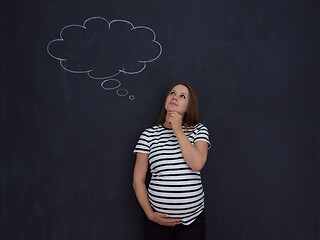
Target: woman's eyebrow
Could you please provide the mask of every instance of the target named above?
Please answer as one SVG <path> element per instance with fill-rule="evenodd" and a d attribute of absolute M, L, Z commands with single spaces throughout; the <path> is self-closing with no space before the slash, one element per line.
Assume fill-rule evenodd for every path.
<path fill-rule="evenodd" d="M 183 92 L 179 92 L 181 93 L 186 95 L 187 94 Z M 177 91 L 173 89 L 172 91 L 177 92 Z"/>
<path fill-rule="evenodd" d="M 177 94 L 177 91 L 173 89 L 172 90 L 171 92 L 176 92 Z M 187 94 L 183 92 L 179 92 L 185 95 L 187 95 Z"/>

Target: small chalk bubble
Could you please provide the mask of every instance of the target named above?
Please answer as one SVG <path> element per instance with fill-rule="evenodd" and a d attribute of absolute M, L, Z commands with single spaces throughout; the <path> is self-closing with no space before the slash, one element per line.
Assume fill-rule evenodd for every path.
<path fill-rule="evenodd" d="M 130 100 L 134 100 L 135 98 L 135 96 L 131 95 L 129 97 Z"/>
<path fill-rule="evenodd" d="M 118 89 L 116 93 L 117 93 L 118 96 L 126 96 L 128 93 L 129 92 L 125 89 Z"/>
<path fill-rule="evenodd" d="M 106 79 L 108 80 L 104 80 L 101 84 L 101 87 L 106 90 L 112 90 L 117 88 L 120 87 L 121 83 L 119 80 L 115 79 Z"/>

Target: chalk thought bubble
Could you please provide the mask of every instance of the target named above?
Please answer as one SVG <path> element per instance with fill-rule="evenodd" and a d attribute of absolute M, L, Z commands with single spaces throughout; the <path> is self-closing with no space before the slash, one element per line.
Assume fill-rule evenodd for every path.
<path fill-rule="evenodd" d="M 120 87 L 121 83 L 118 79 L 107 80 L 116 77 L 119 73 L 128 74 L 137 74 L 143 71 L 148 63 L 155 61 L 162 54 L 162 48 L 160 43 L 156 41 L 156 34 L 151 28 L 144 26 L 135 26 L 130 22 L 126 20 L 113 20 L 109 22 L 105 18 L 99 17 L 91 17 L 81 25 L 74 24 L 63 27 L 60 33 L 60 38 L 52 40 L 47 46 L 48 55 L 60 61 L 61 67 L 65 70 L 72 73 L 84 73 L 93 79 L 104 80 L 101 85 L 104 89 L 109 90 L 116 88 L 108 86 L 110 85 Z M 118 89 L 117 94 L 124 97 L 129 92 L 125 89 Z M 129 99 L 133 100 L 134 96 L 130 95 Z"/>

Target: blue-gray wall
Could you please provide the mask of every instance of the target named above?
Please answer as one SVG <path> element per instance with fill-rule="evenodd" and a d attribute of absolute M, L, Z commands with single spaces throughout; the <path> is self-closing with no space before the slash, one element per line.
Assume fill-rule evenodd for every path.
<path fill-rule="evenodd" d="M 319 162 L 320 112 L 319 108 L 320 52 L 320 6 L 318 1 L 294 0 L 290 1 L 216 0 L 201 1 L 181 0 L 164 1 L 96 0 L 55 0 L 29 1 L 1 0 L 1 37 L 0 106 L 1 121 L 0 146 L 0 235 L 2 240 L 60 240 L 143 239 L 142 222 L 143 213 L 135 197 L 132 187 L 132 174 L 135 158 L 132 151 L 141 132 L 154 124 L 157 119 L 165 93 L 173 82 L 185 81 L 191 84 L 197 92 L 200 106 L 200 121 L 209 128 L 212 145 L 206 165 L 202 172 L 206 199 L 207 239 L 232 240 L 316 240 L 320 239 L 319 210 Z M 159 57 L 147 63 L 144 70 L 135 74 L 120 73 L 113 78 L 114 90 L 106 90 L 100 85 L 103 80 L 94 79 L 83 73 L 73 73 L 62 68 L 58 60 L 48 53 L 48 43 L 58 38 L 63 27 L 72 24 L 82 25 L 87 19 L 98 16 L 110 20 L 127 20 L 135 26 L 145 26 L 153 30 L 162 50 Z M 117 91 L 119 81 L 126 96 Z M 114 50 L 110 55 L 119 61 L 117 54 Z M 99 36 L 92 35 L 92 39 L 99 40 Z"/>

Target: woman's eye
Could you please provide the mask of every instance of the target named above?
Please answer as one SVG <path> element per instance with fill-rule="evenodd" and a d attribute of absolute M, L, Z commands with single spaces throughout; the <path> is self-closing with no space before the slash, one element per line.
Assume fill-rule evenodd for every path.
<path fill-rule="evenodd" d="M 175 92 L 172 92 L 169 94 L 174 95 L 175 95 Z"/>
<path fill-rule="evenodd" d="M 181 97 L 185 99 L 186 98 L 185 95 L 181 95 Z"/>

